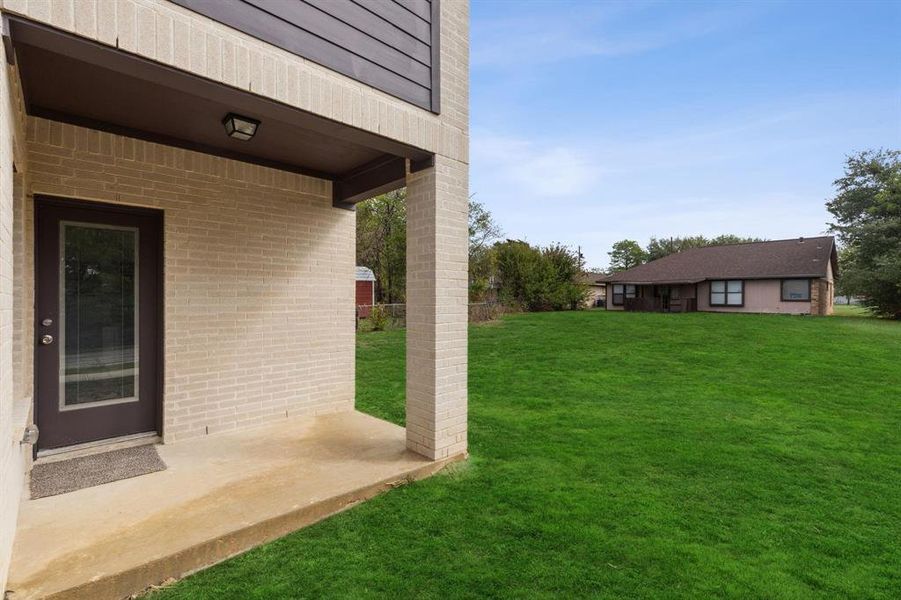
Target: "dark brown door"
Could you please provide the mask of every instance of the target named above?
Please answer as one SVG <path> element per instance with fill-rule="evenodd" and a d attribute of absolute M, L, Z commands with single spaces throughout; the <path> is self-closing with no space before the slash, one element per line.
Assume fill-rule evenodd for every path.
<path fill-rule="evenodd" d="M 36 197 L 36 420 L 40 431 L 38 449 L 58 448 L 86 442 L 158 430 L 161 393 L 161 313 L 162 217 L 159 211 L 41 197 Z"/>

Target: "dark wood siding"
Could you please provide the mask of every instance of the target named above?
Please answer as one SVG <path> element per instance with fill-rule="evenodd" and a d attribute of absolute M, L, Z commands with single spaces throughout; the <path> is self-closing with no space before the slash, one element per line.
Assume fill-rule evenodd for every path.
<path fill-rule="evenodd" d="M 438 0 L 170 0 L 175 3 L 271 44 L 320 64 L 401 99 L 434 112 L 440 112 L 438 41 Z"/>

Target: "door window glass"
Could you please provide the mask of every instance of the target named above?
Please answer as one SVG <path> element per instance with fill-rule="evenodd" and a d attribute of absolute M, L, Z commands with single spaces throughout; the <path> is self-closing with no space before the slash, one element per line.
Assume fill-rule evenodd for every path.
<path fill-rule="evenodd" d="M 65 410 L 103 403 L 137 401 L 138 391 L 138 229 L 79 223 L 63 222 L 60 226 L 60 350 L 60 409 Z"/>

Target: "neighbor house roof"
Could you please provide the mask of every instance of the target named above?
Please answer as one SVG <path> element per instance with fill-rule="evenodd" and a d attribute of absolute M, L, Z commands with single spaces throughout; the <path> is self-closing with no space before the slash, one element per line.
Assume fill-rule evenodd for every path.
<path fill-rule="evenodd" d="M 837 270 L 834 238 L 830 236 L 758 242 L 696 248 L 682 251 L 606 277 L 599 281 L 643 284 L 694 283 L 711 279 L 753 279 L 807 277 L 817 278 L 826 276 L 828 263 L 832 262 L 833 270 Z"/>
<path fill-rule="evenodd" d="M 375 281 L 376 279 L 372 270 L 364 266 L 356 266 L 356 281 Z"/>
<path fill-rule="evenodd" d="M 580 282 L 587 285 L 592 286 L 602 285 L 602 278 L 606 275 L 602 272 L 583 272 L 580 277 Z"/>

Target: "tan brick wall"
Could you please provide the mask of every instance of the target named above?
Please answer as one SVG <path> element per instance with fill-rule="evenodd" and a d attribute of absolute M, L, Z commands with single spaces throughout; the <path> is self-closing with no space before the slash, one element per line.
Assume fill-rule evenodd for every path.
<path fill-rule="evenodd" d="M 328 182 L 43 120 L 30 120 L 25 188 L 32 192 L 160 208 L 165 211 L 166 322 L 164 431 L 167 441 L 308 413 L 352 408 L 354 393 L 353 272 L 355 214 L 332 208 Z M 3 12 L 14 13 L 177 68 L 436 153 L 436 167 L 411 177 L 409 304 L 414 323 L 408 331 L 408 443 L 415 450 L 436 459 L 466 451 L 466 209 L 468 196 L 469 92 L 468 1 L 443 0 L 441 35 L 442 114 L 435 115 L 163 0 L 0 0 Z M 13 203 L 11 153 L 25 143 L 10 124 L 21 103 L 10 109 L 9 92 L 18 89 L 4 68 L 0 91 L 0 411 L 0 590 L 4 585 L 26 455 L 12 436 L 14 382 L 24 395 L 30 387 L 32 257 L 33 205 L 27 197 L 17 209 Z M 23 331 L 12 333 L 13 313 L 21 316 Z M 25 149 L 16 156 L 25 164 Z M 24 249 L 14 258 L 13 246 Z"/>
<path fill-rule="evenodd" d="M 19 445 L 23 426 L 27 420 L 29 404 L 23 394 L 28 372 L 20 370 L 21 360 L 16 351 L 27 347 L 27 342 L 21 337 L 20 318 L 28 314 L 23 309 L 19 274 L 25 265 L 16 259 L 15 249 L 23 242 L 21 224 L 18 220 L 21 208 L 22 175 L 14 173 L 14 164 L 22 172 L 26 162 L 19 152 L 24 136 L 22 124 L 22 106 L 14 71 L 0 68 L 0 485 L 0 590 L 5 589 L 5 585 L 25 471 L 28 460 L 28 447 Z M 5 50 L 0 47 L 0 64 L 5 64 Z"/>
<path fill-rule="evenodd" d="M 29 284 L 32 278 L 22 274 L 32 273 L 34 268 L 33 252 L 25 250 L 31 248 L 34 242 L 34 225 L 31 211 L 26 210 L 26 186 L 24 174 L 16 173 L 14 177 L 13 197 L 14 207 L 14 278 L 13 297 L 14 321 L 13 354 L 14 394 L 15 402 L 25 407 L 23 411 L 28 412 L 32 403 L 34 337 L 32 328 L 34 307 L 34 286 Z"/>
<path fill-rule="evenodd" d="M 435 167 L 407 176 L 407 307 L 406 424 L 408 448 L 432 459 L 439 459 L 467 452 L 468 394 L 467 390 L 468 222 L 469 177 L 467 152 L 447 152 L 439 147 Z M 442 119 L 461 129 L 468 145 L 469 101 L 469 3 L 459 0 L 446 0 L 441 3 L 441 55 Z"/>
<path fill-rule="evenodd" d="M 164 0 L 0 0 L 4 11 L 18 14 L 161 63 L 241 89 L 433 152 L 464 161 L 468 161 L 468 63 L 462 52 L 468 53 L 468 3 L 461 0 L 445 0 L 442 5 L 441 75 L 442 85 L 442 112 L 440 116 L 419 108 L 323 67 Z"/>
<path fill-rule="evenodd" d="M 0 478 L 5 482 L 0 493 L 0 579 L 0 584 L 5 584 L 9 561 L 9 553 L 14 534 L 19 491 L 22 479 L 21 473 L 17 473 L 16 447 L 13 436 L 14 424 L 13 367 L 13 213 L 11 123 L 9 108 L 9 98 L 6 69 L 0 69 L 0 170 Z"/>
<path fill-rule="evenodd" d="M 354 213 L 332 207 L 330 184 L 326 181 L 32 117 L 28 123 L 28 149 L 32 193 L 145 206 L 164 210 L 165 332 L 164 437 L 168 441 L 258 424 L 291 416 L 351 409 L 354 401 Z"/>
<path fill-rule="evenodd" d="M 408 447 L 430 458 L 439 459 L 465 452 L 467 447 L 467 337 L 468 277 L 468 165 L 438 155 L 435 168 L 411 175 L 407 178 L 407 348 L 406 423 Z"/>

